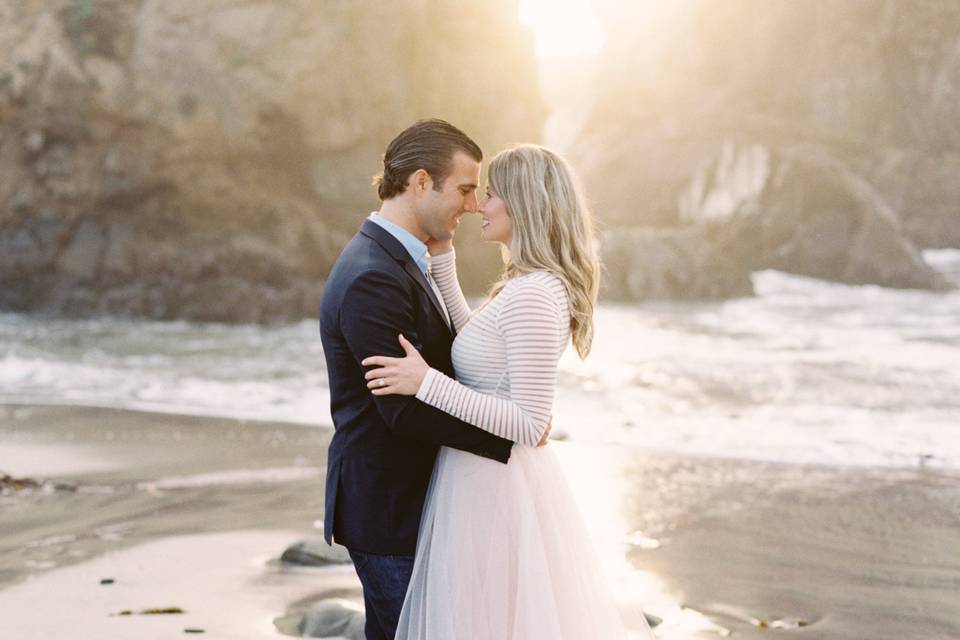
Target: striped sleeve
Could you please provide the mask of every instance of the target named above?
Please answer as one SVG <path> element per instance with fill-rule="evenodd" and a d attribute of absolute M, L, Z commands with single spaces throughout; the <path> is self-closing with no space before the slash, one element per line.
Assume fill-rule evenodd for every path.
<path fill-rule="evenodd" d="M 444 304 L 457 332 L 461 331 L 470 319 L 471 311 L 461 289 L 456 271 L 455 250 L 449 252 L 430 257 L 431 274 L 443 298 Z"/>
<path fill-rule="evenodd" d="M 561 318 L 562 309 L 553 290 L 543 280 L 523 279 L 499 294 L 510 297 L 504 300 L 496 325 L 505 342 L 510 390 L 510 399 L 480 393 L 433 369 L 429 370 L 417 394 L 418 399 L 489 432 L 522 445 L 536 446 L 550 422 L 557 378 L 558 361 L 565 345 L 567 318 Z"/>

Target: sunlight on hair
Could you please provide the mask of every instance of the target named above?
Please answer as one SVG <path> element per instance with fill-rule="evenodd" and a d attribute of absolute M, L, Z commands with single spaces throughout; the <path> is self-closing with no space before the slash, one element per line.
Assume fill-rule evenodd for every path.
<path fill-rule="evenodd" d="M 597 54 L 604 43 L 603 29 L 588 0 L 521 0 L 519 7 L 520 21 L 534 31 L 537 43 L 536 48 L 537 56 L 541 58 L 562 58 Z"/>

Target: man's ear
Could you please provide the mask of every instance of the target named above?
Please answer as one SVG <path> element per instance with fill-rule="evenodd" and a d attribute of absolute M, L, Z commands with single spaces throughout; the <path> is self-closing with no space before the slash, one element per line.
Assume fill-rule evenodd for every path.
<path fill-rule="evenodd" d="M 431 176 L 426 170 L 421 168 L 412 173 L 409 180 L 409 185 L 416 195 L 421 195 L 433 186 L 433 182 Z"/>

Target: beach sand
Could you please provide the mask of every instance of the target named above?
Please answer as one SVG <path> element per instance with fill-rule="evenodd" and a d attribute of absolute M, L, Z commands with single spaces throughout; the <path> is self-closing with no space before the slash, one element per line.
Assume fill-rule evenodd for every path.
<path fill-rule="evenodd" d="M 630 560 L 663 577 L 679 600 L 744 638 L 797 637 L 837 640 L 943 640 L 960 638 L 960 475 L 933 471 L 820 467 L 645 455 L 638 463 L 627 463 L 621 472 L 627 491 L 624 504 L 628 520 L 662 543 L 653 551 L 636 549 L 629 554 Z M 807 621 L 809 626 L 790 629 L 795 620 Z M 762 627 L 780 620 L 783 629 Z M 652 494 L 658 496 L 652 505 L 647 500 Z"/>
<path fill-rule="evenodd" d="M 324 598 L 341 597 L 358 605 L 358 585 L 349 564 L 315 568 L 285 566 L 277 560 L 287 545 L 321 535 L 325 454 L 331 430 L 308 426 L 65 406 L 0 406 L 0 471 L 45 482 L 39 487 L 0 495 L 0 602 L 3 638 L 167 638 L 200 628 L 210 638 L 271 638 L 292 632 L 299 611 Z M 742 638 L 919 639 L 960 638 L 960 476 L 942 471 L 835 468 L 687 457 L 573 443 L 552 443 L 558 452 L 624 601 L 665 619 L 657 629 L 658 638 Z M 168 615 L 110 615 L 159 607 L 181 607 L 185 613 Z"/>

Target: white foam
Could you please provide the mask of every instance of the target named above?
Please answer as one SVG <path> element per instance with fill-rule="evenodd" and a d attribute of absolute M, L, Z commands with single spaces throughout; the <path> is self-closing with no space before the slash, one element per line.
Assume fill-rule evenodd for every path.
<path fill-rule="evenodd" d="M 582 441 L 617 442 L 653 450 L 783 461 L 867 465 L 960 467 L 960 294 L 838 284 L 772 271 L 754 273 L 757 296 L 720 302 L 656 302 L 639 305 L 599 305 L 593 354 L 583 363 L 569 350 L 562 360 L 554 413 L 554 431 Z M 103 319 L 91 321 L 48 320 L 0 314 L 0 401 L 90 405 L 331 425 L 326 373 L 315 320 L 277 327 L 202 325 Z M 948 250 L 923 254 L 937 269 L 960 269 L 960 251 Z"/>

